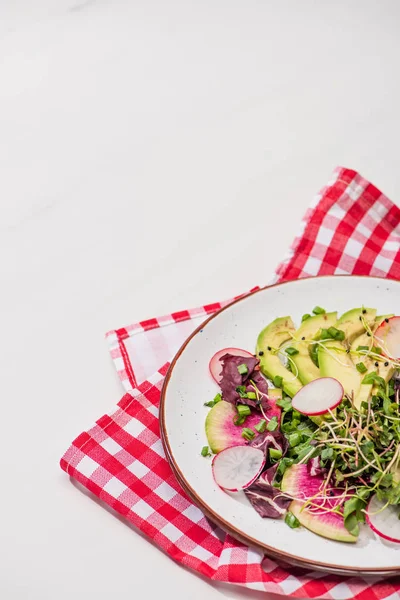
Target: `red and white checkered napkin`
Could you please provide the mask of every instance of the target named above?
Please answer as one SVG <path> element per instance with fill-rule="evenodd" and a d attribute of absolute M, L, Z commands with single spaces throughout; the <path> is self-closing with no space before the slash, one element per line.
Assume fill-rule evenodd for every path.
<path fill-rule="evenodd" d="M 299 597 L 339 599 L 356 598 L 361 600 L 399 598 L 400 578 L 388 580 L 339 577 L 292 567 L 283 568 L 257 551 L 238 542 L 210 522 L 182 491 L 174 477 L 164 454 L 159 432 L 158 409 L 161 387 L 172 356 L 191 331 L 207 316 L 219 309 L 225 302 L 146 321 L 111 332 L 107 336 L 112 357 L 126 392 L 115 411 L 100 418 L 92 428 L 78 436 L 60 461 L 65 471 L 143 532 L 176 561 L 215 581 L 223 581 L 259 590 Z M 352 170 L 336 169 L 332 181 L 323 189 L 305 215 L 299 236 L 295 240 L 288 257 L 277 269 L 275 281 L 325 274 L 357 274 L 381 276 L 400 279 L 400 210 L 376 188 Z"/>

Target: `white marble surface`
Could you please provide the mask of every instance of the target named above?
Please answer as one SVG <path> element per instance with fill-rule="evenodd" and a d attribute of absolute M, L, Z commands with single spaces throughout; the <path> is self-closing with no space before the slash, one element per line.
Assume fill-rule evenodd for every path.
<path fill-rule="evenodd" d="M 0 347 L 2 401 L 0 528 L 0 597 L 9 600 L 156 598 L 163 594 L 179 599 L 263 598 L 267 596 L 213 585 L 182 569 L 75 488 L 57 465 L 71 439 L 117 401 L 121 393 L 102 337 L 106 330 L 132 321 L 226 297 L 266 281 L 292 239 L 307 204 L 338 163 L 360 170 L 396 201 L 400 198 L 398 159 L 400 89 L 398 81 L 400 57 L 399 4 L 396 0 L 319 2 L 308 0 L 207 0 L 201 1 L 157 0 L 1 0 L 0 5 L 0 235 L 2 343 Z"/>

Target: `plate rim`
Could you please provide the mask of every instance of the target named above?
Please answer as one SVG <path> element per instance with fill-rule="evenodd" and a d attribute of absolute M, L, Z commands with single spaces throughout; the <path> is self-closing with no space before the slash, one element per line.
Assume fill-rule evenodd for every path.
<path fill-rule="evenodd" d="M 234 300 L 210 316 L 197 327 L 185 340 L 173 358 L 167 372 L 161 389 L 159 413 L 160 433 L 163 446 L 168 462 L 175 476 L 183 490 L 212 522 L 241 542 L 248 546 L 261 550 L 265 555 L 279 560 L 289 565 L 336 574 L 351 576 L 358 575 L 375 576 L 400 575 L 400 567 L 389 567 L 385 569 L 365 568 L 337 565 L 303 558 L 261 543 L 226 521 L 211 508 L 206 503 L 191 487 L 175 460 L 169 440 L 166 425 L 165 409 L 167 391 L 169 382 L 176 364 L 189 342 L 211 321 L 218 317 L 224 311 L 250 297 L 271 288 L 284 286 L 288 284 L 295 284 L 307 280 L 331 278 L 339 278 L 370 279 L 383 282 L 392 281 L 400 285 L 400 281 L 393 278 L 364 275 L 357 275 L 345 274 L 338 275 L 326 274 L 328 275 L 312 276 L 298 279 L 279 282 L 261 287 Z"/>

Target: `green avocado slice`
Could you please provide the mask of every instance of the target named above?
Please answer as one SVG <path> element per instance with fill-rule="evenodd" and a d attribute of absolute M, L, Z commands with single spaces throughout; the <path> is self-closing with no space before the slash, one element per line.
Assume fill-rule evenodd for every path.
<path fill-rule="evenodd" d="M 298 350 L 298 354 L 291 356 L 291 358 L 295 364 L 298 370 L 297 376 L 304 385 L 320 377 L 320 370 L 314 363 L 311 358 L 309 352 L 309 344 L 307 340 L 313 339 L 319 330 L 323 328 L 327 329 L 335 324 L 337 320 L 337 312 L 331 312 L 318 315 L 311 317 L 304 321 L 294 334 L 296 342 L 293 346 Z M 305 337 L 305 341 L 301 340 Z"/>
<path fill-rule="evenodd" d="M 345 338 L 348 344 L 351 344 L 356 337 L 364 333 L 365 329 L 364 323 L 367 323 L 371 327 L 374 325 L 376 316 L 376 309 L 361 307 L 348 311 L 341 316 L 337 322 L 336 327 L 345 332 Z"/>
<path fill-rule="evenodd" d="M 319 346 L 318 357 L 321 377 L 332 377 L 338 379 L 343 386 L 345 393 L 353 399 L 357 398 L 361 390 L 361 383 L 363 376 L 357 370 L 350 354 L 346 352 L 357 337 L 365 333 L 365 323 L 370 327 L 374 327 L 376 316 L 376 309 L 361 307 L 348 311 L 342 315 L 336 324 L 336 328 L 342 330 L 345 335 L 345 339 L 342 343 L 338 341 L 326 342 Z"/>
<path fill-rule="evenodd" d="M 390 313 L 392 314 L 381 315 L 377 316 L 375 321 L 374 330 L 374 332 L 385 319 L 389 319 L 395 316 L 394 313 Z"/>
<path fill-rule="evenodd" d="M 390 380 L 395 370 L 391 364 L 385 365 L 384 361 L 376 361 L 371 357 L 365 356 L 367 357 L 361 356 L 355 353 L 359 346 L 366 346 L 370 348 L 374 345 L 373 341 L 367 333 L 363 333 L 354 340 L 351 346 L 351 353 L 352 359 L 355 364 L 362 362 L 368 370 L 363 373 L 362 379 L 369 373 L 375 371 L 384 379 L 386 383 Z M 359 392 L 354 399 L 354 404 L 358 411 L 361 407 L 362 402 L 368 402 L 372 394 L 376 393 L 376 388 L 371 384 L 361 384 Z M 394 315 L 385 315 L 376 317 L 374 325 L 371 327 L 372 331 L 376 330 L 385 318 L 389 318 Z M 378 367 L 375 363 L 378 362 Z"/>
<path fill-rule="evenodd" d="M 290 316 L 276 319 L 262 330 L 258 337 L 256 349 L 256 354 L 260 359 L 260 371 L 267 377 L 272 380 L 277 376 L 282 377 L 282 385 L 283 389 L 289 396 L 293 397 L 302 387 L 301 381 L 288 370 L 282 363 L 277 355 L 277 351 L 282 344 L 292 339 L 296 329 Z"/>
<path fill-rule="evenodd" d="M 347 353 L 345 345 L 338 341 L 325 342 L 319 346 L 318 356 L 319 360 L 320 374 L 321 377 L 332 377 L 338 380 L 342 385 L 346 394 L 353 398 L 357 396 L 360 390 L 362 376 L 357 370 L 354 363 L 351 358 L 349 353 Z"/>
<path fill-rule="evenodd" d="M 268 387 L 268 392 L 267 394 L 269 398 L 276 402 L 276 400 L 281 400 L 282 398 L 282 390 L 278 388 L 274 388 Z"/>

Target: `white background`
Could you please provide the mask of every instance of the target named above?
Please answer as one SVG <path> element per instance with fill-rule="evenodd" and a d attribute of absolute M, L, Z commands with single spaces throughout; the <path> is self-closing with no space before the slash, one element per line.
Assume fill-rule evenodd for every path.
<path fill-rule="evenodd" d="M 168 590 L 168 598 L 262 598 L 266 595 L 214 586 L 177 566 L 154 547 L 74 487 L 57 463 L 72 439 L 117 402 L 122 393 L 102 338 L 105 331 L 137 320 L 225 298 L 267 281 L 293 238 L 307 205 L 338 163 L 359 170 L 396 201 L 399 197 L 400 5 L 396 0 L 343 0 L 332 2 L 304 0 L 87 0 L 0 0 L 0 130 L 1 394 L 0 597 L 5 600 L 158 598 Z"/>

